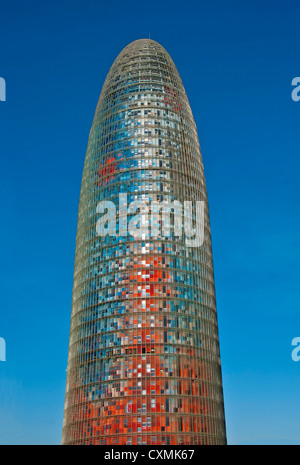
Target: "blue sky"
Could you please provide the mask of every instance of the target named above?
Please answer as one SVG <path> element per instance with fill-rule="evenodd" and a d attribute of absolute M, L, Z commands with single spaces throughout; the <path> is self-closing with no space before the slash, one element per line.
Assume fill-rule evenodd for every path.
<path fill-rule="evenodd" d="M 61 436 L 71 303 L 77 211 L 82 170 L 89 131 L 100 91 L 109 68 L 119 52 L 131 41 L 149 36 L 163 45 L 175 61 L 188 95 L 197 125 L 204 161 L 210 208 L 228 443 L 233 444 L 300 444 L 298 422 L 300 415 L 299 390 L 300 364 L 291 360 L 292 338 L 300 336 L 299 239 L 300 102 L 291 100 L 291 79 L 300 75 L 299 52 L 300 47 L 299 24 L 300 5 L 298 1 L 234 1 L 230 0 L 125 2 L 73 1 L 12 1 L 1 4 L 1 43 L 0 76 L 6 79 L 8 101 L 0 103 L 0 200 L 1 221 L 0 314 L 0 336 L 6 339 L 8 361 L 0 363 L 0 444 L 60 444 Z"/>

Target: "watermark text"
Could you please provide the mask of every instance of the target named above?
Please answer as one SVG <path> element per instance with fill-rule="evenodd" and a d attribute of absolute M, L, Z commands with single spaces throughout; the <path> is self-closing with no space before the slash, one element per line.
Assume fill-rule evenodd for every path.
<path fill-rule="evenodd" d="M 6 101 L 6 83 L 4 78 L 0 77 L 0 101 Z"/>
<path fill-rule="evenodd" d="M 204 241 L 204 201 L 196 201 L 193 209 L 193 201 L 184 201 L 182 206 L 181 202 L 174 200 L 173 202 L 161 201 L 136 200 L 127 205 L 127 193 L 121 193 L 119 196 L 119 207 L 118 212 L 115 203 L 108 200 L 102 201 L 97 204 L 96 212 L 102 215 L 98 220 L 96 224 L 96 235 L 102 237 L 110 236 L 117 237 L 126 237 L 128 233 L 135 239 L 145 239 L 161 237 L 170 238 L 168 237 L 184 238 L 187 247 L 201 247 Z"/>
<path fill-rule="evenodd" d="M 0 337 L 0 360 L 1 362 L 5 362 L 6 360 L 6 344 L 5 339 Z"/>
<path fill-rule="evenodd" d="M 300 77 L 297 77 L 293 78 L 291 85 L 295 87 L 292 92 L 291 95 L 293 101 L 298 102 L 300 99 Z"/>
<path fill-rule="evenodd" d="M 296 362 L 298 362 L 300 359 L 300 337 L 294 337 L 292 341 L 292 346 L 296 346 L 293 350 L 291 354 L 292 360 Z"/>

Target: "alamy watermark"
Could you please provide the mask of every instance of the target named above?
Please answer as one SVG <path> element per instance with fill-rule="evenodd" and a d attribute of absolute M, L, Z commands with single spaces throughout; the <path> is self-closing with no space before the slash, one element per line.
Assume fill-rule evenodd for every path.
<path fill-rule="evenodd" d="M 298 102 L 300 99 L 300 77 L 294 77 L 291 84 L 293 86 L 298 86 L 294 88 L 291 94 L 292 100 L 296 102 Z"/>
<path fill-rule="evenodd" d="M 291 354 L 292 360 L 296 362 L 298 362 L 300 359 L 300 337 L 294 337 L 292 341 L 292 346 L 296 346 L 293 350 Z"/>
<path fill-rule="evenodd" d="M 6 83 L 4 78 L 0 77 L 0 101 L 6 101 Z"/>
<path fill-rule="evenodd" d="M 136 239 L 144 239 L 160 237 L 169 237 L 173 236 L 182 239 L 184 230 L 185 243 L 187 247 L 200 247 L 204 241 L 204 201 L 195 201 L 196 208 L 193 215 L 193 201 L 187 201 L 181 202 L 174 200 L 173 202 L 161 201 L 162 202 L 143 200 L 136 200 L 127 205 L 127 193 L 121 193 L 119 196 L 119 208 L 117 212 L 116 205 L 111 201 L 102 201 L 97 204 L 96 213 L 103 214 L 98 220 L 96 226 L 96 235 L 102 237 L 110 236 L 117 237 L 126 237 L 128 233 Z M 140 212 L 133 216 L 131 216 L 138 211 Z"/>
<path fill-rule="evenodd" d="M 5 362 L 6 360 L 6 344 L 5 339 L 4 339 L 0 337 L 0 361 Z"/>

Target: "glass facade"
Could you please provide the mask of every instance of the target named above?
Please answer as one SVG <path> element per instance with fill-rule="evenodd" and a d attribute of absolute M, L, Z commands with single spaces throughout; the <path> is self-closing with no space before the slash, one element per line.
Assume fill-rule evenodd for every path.
<path fill-rule="evenodd" d="M 117 57 L 107 76 L 99 99 L 90 133 L 83 173 L 79 205 L 64 420 L 63 444 L 127 445 L 154 444 L 166 445 L 225 444 L 226 440 L 220 358 L 208 205 L 202 160 L 195 123 L 181 79 L 171 57 L 161 45 L 149 38 L 130 43 Z M 151 234 L 145 229 L 138 237 L 123 233 L 118 220 L 115 235 L 98 236 L 96 226 L 100 215 L 97 209 L 98 202 L 109 201 L 116 205 L 117 219 L 121 220 L 119 209 L 120 193 L 128 204 L 138 200 L 149 204 L 153 202 L 204 201 L 204 241 L 200 247 L 188 247 L 183 233 L 181 238 L 174 233 L 174 217 L 170 218 L 168 236 L 157 231 Z M 162 216 L 152 216 L 146 226 L 162 225 Z"/>

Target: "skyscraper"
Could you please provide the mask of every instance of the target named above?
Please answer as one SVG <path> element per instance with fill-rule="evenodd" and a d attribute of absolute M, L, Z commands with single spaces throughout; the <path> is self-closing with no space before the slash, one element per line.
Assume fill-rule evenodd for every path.
<path fill-rule="evenodd" d="M 81 185 L 78 218 L 63 437 L 63 444 L 135 445 L 144 444 L 225 444 L 226 440 L 218 331 L 208 205 L 203 165 L 195 123 L 182 82 L 172 59 L 161 45 L 151 39 L 142 39 L 129 44 L 114 61 L 103 86 L 90 132 Z"/>

